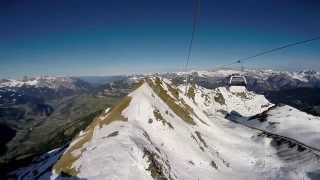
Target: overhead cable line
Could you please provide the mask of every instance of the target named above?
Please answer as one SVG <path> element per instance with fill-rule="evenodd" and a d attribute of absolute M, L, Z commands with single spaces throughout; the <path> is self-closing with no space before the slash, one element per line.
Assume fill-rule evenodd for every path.
<path fill-rule="evenodd" d="M 187 75 L 188 67 L 189 66 L 192 52 L 193 44 L 195 36 L 196 31 L 198 26 L 200 14 L 200 10 L 201 0 L 195 0 L 194 2 L 195 6 L 194 4 L 193 18 L 193 22 L 192 29 L 191 39 L 188 46 L 188 50 L 186 58 L 185 70 L 186 76 L 185 74 L 186 82 L 186 89 L 187 91 L 188 81 L 188 73 Z"/>
<path fill-rule="evenodd" d="M 240 63 L 242 63 L 246 61 L 250 60 L 257 57 L 277 51 L 291 47 L 307 43 L 313 41 L 320 40 L 320 36 L 318 36 L 313 38 L 301 41 L 299 41 L 288 44 L 275 48 L 258 53 L 257 54 L 242 58 L 239 59 L 228 64 L 222 65 L 221 66 L 221 67 L 225 67 Z"/>

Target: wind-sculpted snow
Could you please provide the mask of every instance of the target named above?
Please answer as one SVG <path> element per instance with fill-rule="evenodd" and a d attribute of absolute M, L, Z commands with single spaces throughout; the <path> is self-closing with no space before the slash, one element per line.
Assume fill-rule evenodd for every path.
<path fill-rule="evenodd" d="M 243 116 L 251 116 L 262 112 L 272 106 L 274 106 L 262 95 L 258 95 L 252 92 L 248 91 L 245 87 L 241 86 L 222 87 L 211 90 L 203 88 L 198 86 L 195 92 L 195 101 L 206 113 L 214 115 L 216 112 L 229 113 L 233 111 L 238 113 Z M 181 90 L 185 89 L 185 86 L 180 86 Z"/>
<path fill-rule="evenodd" d="M 252 117 L 248 120 L 243 120 L 243 123 L 261 129 L 287 137 L 295 139 L 309 146 L 316 148 L 320 150 L 320 117 L 313 116 L 298 110 L 292 107 L 286 105 L 284 106 L 275 107 L 266 112 L 261 115 L 259 115 Z"/>
<path fill-rule="evenodd" d="M 93 123 L 86 130 L 73 140 L 60 159 L 56 162 L 52 171 L 51 179 L 58 179 L 67 175 L 83 179 L 109 179 L 113 180 L 134 179 L 194 180 L 229 179 L 237 179 L 241 180 L 254 179 L 310 179 L 309 173 L 316 174 L 320 163 L 312 152 L 301 152 L 284 145 L 278 149 L 272 144 L 273 139 L 259 134 L 260 132 L 229 120 L 226 116 L 236 112 L 243 117 L 258 115 L 272 106 L 264 97 L 248 91 L 243 87 L 222 87 L 212 90 L 194 85 L 192 94 L 184 92 L 186 88 L 182 86 L 176 87 L 168 80 L 153 77 L 148 79 L 138 88 L 128 95 L 129 100 L 97 117 Z M 292 155 L 291 162 L 283 160 L 279 155 L 280 151 L 286 155 L 287 150 Z M 74 157 L 71 162 L 65 160 L 69 157 Z M 74 146 L 81 142 L 81 146 Z M 303 166 L 301 160 L 303 156 Z"/>

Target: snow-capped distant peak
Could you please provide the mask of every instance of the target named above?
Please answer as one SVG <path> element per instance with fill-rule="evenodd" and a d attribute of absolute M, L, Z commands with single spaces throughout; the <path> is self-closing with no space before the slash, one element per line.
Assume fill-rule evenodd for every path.
<path fill-rule="evenodd" d="M 22 81 L 10 79 L 8 80 L 3 81 L 5 82 L 0 83 L 0 87 L 20 87 L 24 85 L 33 86 L 37 85 L 38 84 L 38 80 L 36 80 Z"/>
<path fill-rule="evenodd" d="M 21 80 L 8 79 L 0 81 L 0 88 L 17 88 L 25 86 L 34 87 L 43 87 L 50 88 L 54 89 L 59 88 L 73 89 L 77 89 L 77 83 L 76 85 L 77 80 L 76 78 L 66 77 L 56 77 L 46 76 L 42 76 L 40 77 L 32 78 Z"/>

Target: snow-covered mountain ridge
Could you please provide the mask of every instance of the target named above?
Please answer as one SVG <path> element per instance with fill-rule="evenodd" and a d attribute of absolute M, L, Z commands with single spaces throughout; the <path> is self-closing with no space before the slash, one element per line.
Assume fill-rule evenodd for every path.
<path fill-rule="evenodd" d="M 248 85 L 247 88 L 250 90 L 257 92 L 262 93 L 270 91 L 276 91 L 289 89 L 302 88 L 320 88 L 320 74 L 319 72 L 308 70 L 310 71 L 289 72 L 285 71 L 263 70 L 248 69 L 243 71 L 230 69 L 218 69 L 220 70 L 197 71 L 193 71 L 187 72 L 191 77 L 197 81 L 197 83 L 204 87 L 211 89 L 227 85 L 229 77 L 233 74 L 240 74 L 246 77 Z M 186 72 L 180 72 L 176 73 L 171 73 L 164 75 L 171 79 L 180 79 L 185 77 Z"/>
<path fill-rule="evenodd" d="M 87 179 L 214 179 L 311 179 L 315 176 L 319 177 L 319 157 L 316 152 L 306 149 L 300 151 L 299 144 L 289 146 L 291 142 L 284 142 L 277 147 L 274 137 L 261 136 L 261 132 L 242 125 L 241 122 L 255 122 L 254 118 L 268 111 L 273 105 L 261 95 L 256 94 L 238 86 L 226 87 L 221 87 L 211 90 L 195 85 L 186 88 L 182 86 L 175 87 L 169 80 L 152 77 L 147 79 L 134 91 L 125 98 L 116 106 L 98 117 L 65 148 L 55 150 L 47 154 L 29 166 L 13 173 L 17 179 L 49 178 L 54 179 L 77 177 Z M 279 117 L 266 116 L 267 120 L 284 122 L 285 128 L 284 134 L 304 142 L 311 137 L 312 141 L 306 143 L 312 144 L 319 142 L 320 134 L 313 126 L 317 125 L 320 119 L 292 108 L 274 107 L 272 111 L 281 111 Z M 284 119 L 293 111 L 299 113 L 299 121 L 306 123 L 301 134 L 304 138 L 293 137 L 297 129 L 295 122 L 286 123 Z M 235 115 L 238 119 L 236 123 L 228 117 Z"/>
<path fill-rule="evenodd" d="M 80 87 L 78 86 L 81 86 L 80 81 L 78 78 L 64 77 L 57 77 L 44 76 L 40 77 L 32 78 L 22 80 L 8 79 L 6 79 L 0 80 L 0 88 L 17 88 L 25 86 L 34 87 L 38 88 L 39 87 L 44 87 L 54 89 L 61 88 L 72 89 L 76 89 Z"/>
<path fill-rule="evenodd" d="M 264 70 L 248 69 L 243 71 L 232 69 L 220 69 L 216 70 L 212 70 L 192 71 L 188 72 L 188 74 L 197 73 L 200 75 L 198 76 L 207 77 L 214 77 L 225 76 L 229 76 L 233 74 L 241 74 L 251 76 L 262 77 L 266 77 L 264 78 L 274 75 L 286 75 L 294 79 L 296 79 L 302 81 L 307 81 L 312 78 L 320 79 L 320 72 L 315 71 L 311 70 L 295 71 L 279 71 L 268 69 Z M 186 72 L 179 72 L 176 74 L 181 75 L 186 74 Z"/>

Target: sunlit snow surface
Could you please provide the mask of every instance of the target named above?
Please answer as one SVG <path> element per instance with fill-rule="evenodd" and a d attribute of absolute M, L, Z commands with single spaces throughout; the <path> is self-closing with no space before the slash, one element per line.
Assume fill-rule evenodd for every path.
<path fill-rule="evenodd" d="M 313 116 L 289 106 L 285 105 L 286 106 L 277 107 L 269 111 L 268 112 L 265 121 L 261 122 L 255 119 L 247 121 L 242 122 L 248 125 L 274 133 L 295 139 L 302 142 L 307 145 L 313 147 L 320 149 L 320 118 Z"/>
<path fill-rule="evenodd" d="M 72 166 L 79 172 L 78 177 L 85 179 L 108 179 L 112 180 L 133 179 L 153 179 L 149 166 L 154 164 L 166 179 L 192 180 L 237 179 L 309 179 L 308 173 L 319 170 L 319 161 L 309 152 L 303 152 L 304 161 L 302 165 L 298 157 L 302 156 L 297 150 L 286 150 L 298 158 L 289 161 L 285 160 L 278 155 L 279 150 L 271 145 L 272 138 L 258 136 L 259 132 L 227 119 L 226 114 L 236 111 L 240 116 L 247 117 L 258 114 L 273 106 L 262 96 L 249 92 L 243 87 L 223 87 L 211 90 L 200 87 L 196 87 L 194 100 L 184 95 L 184 86 L 179 87 L 179 96 L 193 109 L 193 119 L 196 125 L 188 124 L 183 120 L 161 99 L 155 93 L 146 82 L 142 86 L 129 95 L 132 99 L 129 105 L 121 114 L 129 120 L 127 122 L 117 121 L 100 128 L 96 126 L 92 139 L 84 145 L 85 150 Z M 304 134 L 311 133 L 312 141 L 320 136 L 316 127 L 311 129 L 303 125 L 315 120 L 317 126 L 320 120 L 308 114 L 297 112 L 287 107 L 283 107 L 269 112 L 275 114 L 270 117 L 281 122 L 281 131 L 275 131 L 287 135 L 299 133 Z M 165 120 L 171 124 L 173 129 L 157 120 L 154 114 L 155 109 L 159 111 Z M 51 179 L 59 178 L 59 174 L 52 174 Z M 307 142 L 311 140 L 302 137 L 298 139 Z M 162 83 L 163 89 L 168 90 L 166 83 Z M 292 128 L 291 132 L 286 132 L 286 126 Z M 287 113 L 297 118 L 287 118 Z M 155 158 L 150 162 L 150 153 Z M 315 118 L 309 121 L 303 119 Z M 296 135 L 291 137 L 298 138 Z M 298 130 L 300 126 L 302 131 Z M 170 83 L 167 79 L 165 82 Z"/>

